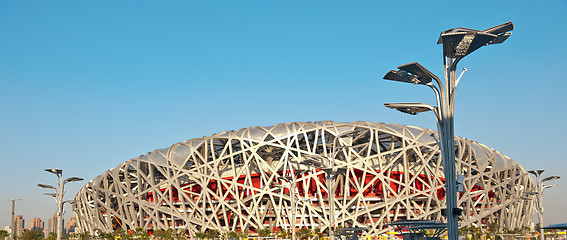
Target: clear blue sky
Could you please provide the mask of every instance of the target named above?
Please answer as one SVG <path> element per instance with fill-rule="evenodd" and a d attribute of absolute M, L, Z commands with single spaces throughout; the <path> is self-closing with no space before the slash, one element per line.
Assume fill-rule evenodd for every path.
<path fill-rule="evenodd" d="M 63 168 L 65 177 L 78 176 L 89 180 L 129 159 L 178 142 L 223 131 L 254 126 L 268 126 L 283 122 L 329 120 L 349 122 L 359 120 L 404 124 L 436 129 L 432 113 L 415 116 L 404 115 L 380 106 L 385 102 L 434 102 L 432 91 L 426 87 L 380 80 L 387 71 L 399 65 L 417 61 L 442 77 L 442 47 L 436 44 L 440 32 L 455 27 L 482 29 L 510 21 L 517 25 L 512 35 L 504 44 L 481 48 L 463 60 L 459 66 L 469 68 L 459 86 L 456 101 L 456 134 L 485 144 L 512 158 L 527 169 L 546 169 L 545 175 L 563 175 L 557 186 L 545 193 L 545 224 L 567 222 L 567 173 L 565 109 L 567 80 L 564 70 L 567 65 L 567 2 L 563 0 L 536 2 L 532 1 L 501 3 L 490 1 L 416 1 L 397 4 L 392 1 L 40 1 L 0 1 L 0 209 L 0 226 L 10 225 L 10 202 L 3 199 L 20 198 L 16 211 L 28 221 L 37 216 L 45 220 L 55 212 L 55 204 L 36 183 L 56 184 L 55 176 L 45 172 L 43 168 Z M 83 183 L 72 183 L 68 185 L 67 198 L 71 199 Z"/>

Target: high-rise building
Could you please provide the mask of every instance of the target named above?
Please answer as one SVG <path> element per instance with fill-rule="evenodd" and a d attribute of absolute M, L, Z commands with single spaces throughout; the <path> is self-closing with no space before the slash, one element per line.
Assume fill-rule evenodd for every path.
<path fill-rule="evenodd" d="M 49 234 L 50 233 L 57 233 L 57 219 L 58 219 L 56 214 L 49 219 L 48 218 L 48 222 L 46 230 L 44 231 L 46 238 Z M 65 226 L 65 222 L 62 218 L 62 222 L 63 221 L 61 226 L 63 227 Z"/>
<path fill-rule="evenodd" d="M 53 232 L 56 233 L 57 223 L 57 215 L 53 215 L 49 220 L 48 218 L 48 224 L 45 232 L 46 236 L 50 234 L 49 233 Z"/>
<path fill-rule="evenodd" d="M 23 231 L 25 223 L 25 220 L 24 220 L 22 215 L 16 215 L 14 218 L 14 229 L 13 233 L 17 236 L 20 237 Z"/>
<path fill-rule="evenodd" d="M 30 222 L 29 228 L 31 232 L 33 232 L 37 230 L 43 231 L 44 229 L 44 222 L 39 218 L 33 218 Z"/>
<path fill-rule="evenodd" d="M 75 232 L 76 224 L 76 219 L 74 217 L 70 217 L 68 220 L 68 222 L 66 224 L 65 232 L 68 234 L 74 233 Z"/>

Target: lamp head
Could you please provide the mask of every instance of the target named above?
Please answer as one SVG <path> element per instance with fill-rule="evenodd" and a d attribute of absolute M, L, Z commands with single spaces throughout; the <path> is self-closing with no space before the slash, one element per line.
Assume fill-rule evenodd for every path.
<path fill-rule="evenodd" d="M 542 173 L 546 170 L 541 169 L 539 170 L 529 170 L 528 172 L 535 175 L 541 175 L 541 173 Z"/>
<path fill-rule="evenodd" d="M 51 189 L 57 190 L 54 186 L 45 184 L 37 184 L 37 186 L 42 188 Z"/>
<path fill-rule="evenodd" d="M 418 63 L 417 62 L 414 62 L 406 64 L 399 66 L 398 65 L 398 69 L 405 71 L 414 75 L 420 80 L 419 84 L 426 84 L 430 82 L 434 79 L 439 80 L 439 78 L 434 74 L 424 67 Z"/>
<path fill-rule="evenodd" d="M 80 181 L 84 180 L 83 178 L 75 177 L 71 177 L 64 180 L 65 183 L 70 182 Z"/>
<path fill-rule="evenodd" d="M 417 115 L 418 113 L 430 111 L 434 111 L 435 109 L 436 108 L 430 105 L 421 103 L 385 103 L 384 106 L 385 106 L 392 109 L 398 110 L 398 111 L 412 115 Z"/>
<path fill-rule="evenodd" d="M 293 179 L 291 177 L 283 176 L 278 176 L 277 179 L 281 181 L 287 182 L 291 182 Z"/>
<path fill-rule="evenodd" d="M 417 76 L 411 74 L 407 72 L 402 70 L 403 71 L 390 70 L 383 78 L 383 79 L 388 80 L 403 82 L 417 84 L 421 83 Z"/>
<path fill-rule="evenodd" d="M 556 184 L 552 184 L 550 185 L 545 185 L 541 188 L 544 190 L 548 188 L 550 188 L 558 185 Z"/>
<path fill-rule="evenodd" d="M 53 169 L 44 169 L 45 171 L 58 175 L 62 174 L 62 169 L 55 169 L 51 168 Z"/>
<path fill-rule="evenodd" d="M 421 65 L 417 62 L 414 62 L 398 66 L 399 71 L 394 70 L 390 70 L 383 78 L 387 80 L 397 81 L 402 82 L 417 84 L 421 84 L 425 85 L 429 83 L 434 79 L 439 80 L 437 76 Z"/>
<path fill-rule="evenodd" d="M 338 136 L 339 138 L 354 137 L 358 136 L 360 133 L 360 132 L 356 130 L 353 130 L 345 132 L 342 133 Z"/>
<path fill-rule="evenodd" d="M 309 166 L 317 167 L 321 168 L 324 167 L 324 164 L 321 162 L 315 159 L 312 158 L 306 159 L 301 163 Z"/>
<path fill-rule="evenodd" d="M 549 176 L 551 177 L 547 177 L 543 179 L 542 178 L 542 182 L 544 182 L 558 179 L 561 177 L 559 176 Z"/>
<path fill-rule="evenodd" d="M 447 30 L 441 33 L 438 44 L 443 44 L 444 56 L 452 58 L 462 58 L 483 46 L 491 44 L 498 44 L 503 42 L 512 34 L 507 31 L 512 31 L 514 27 L 513 22 L 508 22 L 503 24 L 483 30 L 479 30 L 464 28 L 455 28 Z"/>
<path fill-rule="evenodd" d="M 44 193 L 44 195 L 51 196 L 55 198 L 57 197 L 57 194 L 53 193 Z"/>

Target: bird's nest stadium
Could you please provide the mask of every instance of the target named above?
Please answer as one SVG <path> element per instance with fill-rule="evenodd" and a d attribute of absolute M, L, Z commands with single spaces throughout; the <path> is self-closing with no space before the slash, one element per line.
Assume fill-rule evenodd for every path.
<path fill-rule="evenodd" d="M 329 121 L 284 123 L 268 127 L 252 127 L 184 141 L 129 160 L 93 179 L 78 192 L 73 205 L 79 232 L 93 233 L 97 229 L 108 231 L 118 228 L 133 229 L 141 227 L 149 231 L 172 228 L 186 230 L 190 235 L 212 229 L 223 232 L 234 231 L 254 232 L 265 227 L 286 229 L 313 228 L 327 229 L 333 224 L 337 226 L 366 228 L 365 235 L 377 235 L 391 231 L 387 223 L 398 220 L 430 220 L 444 222 L 445 195 L 443 167 L 436 132 L 428 129 L 392 124 L 365 122 L 342 123 Z M 509 229 L 531 225 L 534 203 L 521 197 L 535 190 L 533 181 L 519 164 L 497 151 L 479 143 L 456 136 L 456 173 L 464 176 L 464 191 L 459 194 L 458 202 L 463 211 L 459 218 L 461 226 L 476 225 L 482 227 L 494 221 Z"/>

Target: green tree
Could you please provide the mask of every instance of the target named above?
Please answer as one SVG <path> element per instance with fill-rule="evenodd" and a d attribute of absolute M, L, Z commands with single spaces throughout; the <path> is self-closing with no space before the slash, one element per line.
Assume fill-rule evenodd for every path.
<path fill-rule="evenodd" d="M 122 238 L 125 233 L 125 232 L 122 228 L 119 228 L 115 229 L 112 233 L 112 235 L 113 239 L 120 238 Z"/>
<path fill-rule="evenodd" d="M 108 233 L 106 233 L 100 229 L 95 229 L 93 233 L 92 239 L 100 239 L 111 240 L 104 235 Z M 80 235 L 89 235 L 85 233 L 84 233 L 80 233 Z M 81 240 L 87 240 L 82 238 L 84 237 L 82 236 L 81 236 Z"/>
<path fill-rule="evenodd" d="M 130 231 L 124 230 L 120 233 L 119 237 L 120 235 L 121 240 L 130 240 L 134 239 L 134 233 Z"/>
<path fill-rule="evenodd" d="M 304 239 L 308 240 L 311 239 L 312 235 L 312 233 L 311 229 L 307 228 L 304 227 L 299 230 L 296 235 L 299 239 Z"/>
<path fill-rule="evenodd" d="M 175 238 L 178 240 L 186 240 L 188 235 L 188 231 L 186 230 L 181 230 L 183 231 L 179 231 L 178 234 L 177 232 Z"/>
<path fill-rule="evenodd" d="M 174 231 L 173 229 L 169 229 L 166 231 L 162 230 L 158 230 L 154 232 L 154 238 L 158 240 L 172 240 L 174 236 Z"/>
<path fill-rule="evenodd" d="M 218 238 L 220 235 L 219 231 L 215 229 L 208 229 L 206 232 L 206 237 L 211 240 L 214 239 Z"/>
<path fill-rule="evenodd" d="M 39 231 L 41 230 L 30 231 L 26 229 L 24 229 L 22 233 L 21 238 L 23 240 L 43 240 L 44 237 L 43 232 Z"/>
<path fill-rule="evenodd" d="M 228 240 L 235 240 L 239 238 L 239 234 L 238 233 L 234 231 L 231 231 L 226 234 Z"/>
<path fill-rule="evenodd" d="M 10 235 L 6 230 L 0 230 L 0 239 L 3 240 L 9 238 L 9 234 Z"/>
<path fill-rule="evenodd" d="M 207 236 L 205 232 L 199 232 L 194 235 L 199 239 L 205 239 Z"/>
<path fill-rule="evenodd" d="M 177 235 L 174 229 L 170 228 L 165 231 L 166 235 L 165 233 L 166 240 L 173 240 L 175 239 Z"/>
<path fill-rule="evenodd" d="M 285 239 L 289 239 L 289 238 L 291 234 L 289 230 L 287 229 L 283 229 L 278 232 L 278 237 L 285 238 Z"/>
<path fill-rule="evenodd" d="M 244 239 L 248 238 L 248 232 L 246 231 L 240 231 L 242 232 L 238 232 L 238 238 L 240 239 Z"/>
<path fill-rule="evenodd" d="M 266 227 L 264 228 L 262 228 L 258 230 L 258 233 L 260 237 L 267 237 L 271 235 L 271 233 L 270 228 Z"/>
<path fill-rule="evenodd" d="M 83 240 L 87 240 L 87 236 L 89 236 L 85 233 L 80 233 L 74 232 L 76 233 L 71 233 L 69 237 L 75 239 Z"/>
<path fill-rule="evenodd" d="M 488 224 L 488 228 L 489 236 L 490 238 L 495 240 L 501 238 L 496 234 L 498 234 L 500 227 L 500 225 L 496 222 L 492 222 Z"/>
<path fill-rule="evenodd" d="M 110 232 L 108 233 L 104 232 L 102 233 L 100 234 L 102 235 L 98 235 L 103 239 L 108 240 L 112 240 L 116 239 L 114 237 L 114 233 L 110 233 Z"/>
<path fill-rule="evenodd" d="M 136 239 L 144 240 L 148 240 L 150 237 L 149 233 L 141 227 L 139 225 L 134 231 L 134 235 Z"/>
<path fill-rule="evenodd" d="M 313 229 L 313 234 L 316 236 L 317 240 L 320 240 L 323 235 L 323 232 L 322 232 L 320 227 L 315 227 L 317 228 Z"/>
<path fill-rule="evenodd" d="M 56 240 L 57 238 L 57 234 L 54 232 L 50 232 L 49 234 L 48 232 L 48 236 L 44 239 L 49 240 Z"/>

